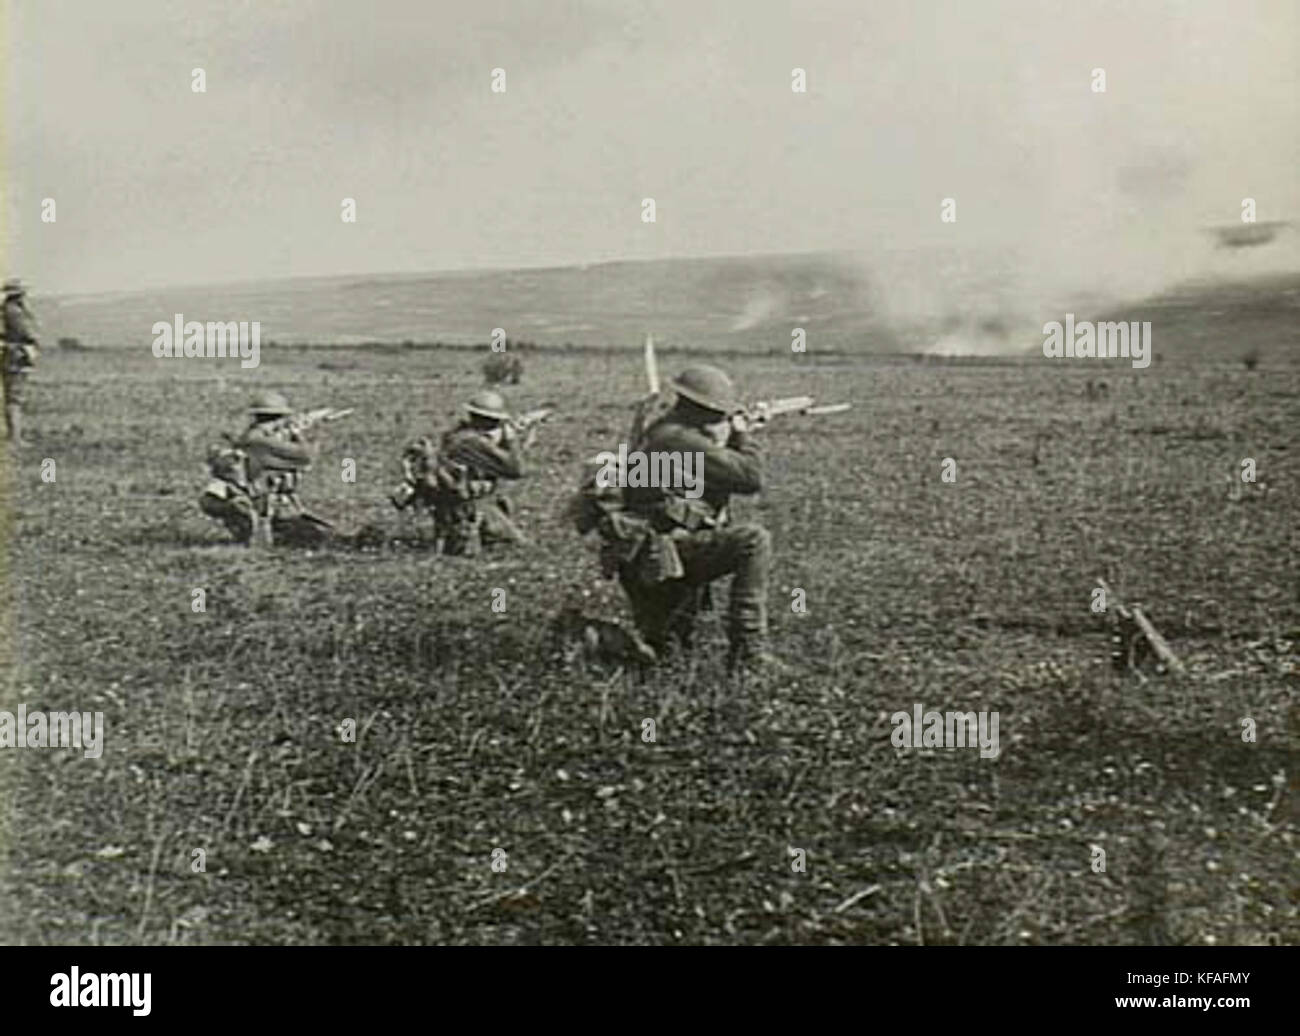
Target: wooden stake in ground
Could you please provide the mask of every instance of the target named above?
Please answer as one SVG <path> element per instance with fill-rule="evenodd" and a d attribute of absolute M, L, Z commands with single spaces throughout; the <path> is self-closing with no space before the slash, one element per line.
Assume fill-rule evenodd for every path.
<path fill-rule="evenodd" d="M 1104 580 L 1098 578 L 1097 582 L 1105 594 L 1108 611 L 1113 607 L 1124 622 L 1135 625 L 1151 649 L 1170 671 L 1180 673 L 1184 672 L 1184 667 L 1165 639 L 1139 606 L 1126 607 Z"/>

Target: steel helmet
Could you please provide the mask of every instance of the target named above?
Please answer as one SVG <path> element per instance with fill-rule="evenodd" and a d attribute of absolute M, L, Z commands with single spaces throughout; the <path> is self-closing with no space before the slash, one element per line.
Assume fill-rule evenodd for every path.
<path fill-rule="evenodd" d="M 254 396 L 250 405 L 250 412 L 256 416 L 262 415 L 278 417 L 289 415 L 293 412 L 285 396 L 279 392 L 271 391 L 260 392 Z"/>
<path fill-rule="evenodd" d="M 723 371 L 713 366 L 701 364 L 688 367 L 671 382 L 676 394 L 705 409 L 729 416 L 743 408 L 738 403 L 732 381 Z"/>
<path fill-rule="evenodd" d="M 20 296 L 25 294 L 26 290 L 20 279 L 13 278 L 5 281 L 3 286 L 6 297 L 17 295 Z"/>
<path fill-rule="evenodd" d="M 491 390 L 483 390 L 471 397 L 465 408 L 469 415 L 502 422 L 510 420 L 510 415 L 506 409 L 505 399 L 498 393 Z"/>

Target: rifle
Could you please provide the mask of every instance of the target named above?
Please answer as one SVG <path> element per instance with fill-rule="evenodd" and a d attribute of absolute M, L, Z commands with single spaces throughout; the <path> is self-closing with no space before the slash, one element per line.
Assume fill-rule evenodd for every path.
<path fill-rule="evenodd" d="M 342 409 L 324 407 L 301 412 L 278 419 L 271 423 L 271 427 L 277 430 L 284 427 L 288 428 L 296 434 L 301 434 L 317 423 L 330 422 L 343 418 L 354 412 L 352 408 Z"/>
<path fill-rule="evenodd" d="M 555 410 L 549 406 L 528 411 L 512 419 L 511 424 L 515 432 L 522 437 L 522 448 L 529 449 L 534 443 L 539 426 L 550 417 Z"/>
<path fill-rule="evenodd" d="M 542 423 L 554 413 L 554 408 L 538 408 L 524 413 L 515 418 L 512 422 L 519 431 L 525 431 L 534 426 Z"/>
<path fill-rule="evenodd" d="M 816 405 L 813 396 L 795 396 L 757 402 L 747 407 L 743 413 L 749 427 L 760 427 L 775 417 L 793 413 L 810 416 L 820 416 L 848 411 L 852 405 L 847 403 Z"/>
<path fill-rule="evenodd" d="M 757 402 L 741 411 L 749 427 L 760 427 L 775 417 L 793 413 L 809 416 L 821 416 L 848 411 L 851 407 L 850 403 L 816 405 L 813 396 L 793 396 Z M 662 395 L 653 338 L 647 334 L 644 355 L 648 394 L 639 401 L 630 441 L 639 441 L 640 433 L 667 410 L 667 402 Z"/>

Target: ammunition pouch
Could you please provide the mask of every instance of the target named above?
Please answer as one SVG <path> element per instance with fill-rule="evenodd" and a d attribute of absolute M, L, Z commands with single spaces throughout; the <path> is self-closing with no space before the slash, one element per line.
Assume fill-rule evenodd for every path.
<path fill-rule="evenodd" d="M 652 500 L 641 498 L 630 502 L 623 489 L 597 483 L 598 467 L 589 472 L 567 508 L 567 515 L 581 536 L 596 530 L 602 541 L 600 557 L 602 575 L 608 579 L 617 574 L 641 583 L 654 584 L 683 577 L 684 569 L 675 541 L 698 530 L 716 525 L 717 521 L 708 506 L 699 501 L 663 492 Z"/>
<path fill-rule="evenodd" d="M 394 490 L 390 498 L 399 511 L 414 502 L 435 510 L 453 507 L 459 502 L 468 502 L 491 495 L 497 488 L 496 480 L 475 478 L 473 472 L 467 465 L 441 456 L 432 439 L 425 437 L 412 443 L 403 451 L 402 460 L 405 482 Z"/>
<path fill-rule="evenodd" d="M 209 448 L 207 461 L 211 478 L 205 492 L 224 500 L 239 496 L 250 497 L 254 495 L 253 484 L 249 477 L 247 453 L 239 447 L 227 444 L 215 444 Z"/>
<path fill-rule="evenodd" d="M 713 527 L 717 522 L 705 504 L 680 496 L 665 494 L 653 511 L 656 528 L 664 532 L 668 532 L 679 529 L 694 532 L 702 528 Z"/>

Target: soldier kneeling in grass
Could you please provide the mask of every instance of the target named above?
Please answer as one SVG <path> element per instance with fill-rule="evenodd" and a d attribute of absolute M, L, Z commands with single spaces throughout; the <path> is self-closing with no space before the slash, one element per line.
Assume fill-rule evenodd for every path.
<path fill-rule="evenodd" d="M 297 496 L 302 473 L 308 468 L 316 453 L 292 418 L 294 413 L 285 397 L 276 391 L 255 395 L 250 408 L 251 424 L 241 435 L 209 450 L 208 462 L 212 478 L 199 502 L 203 512 L 223 523 L 237 542 L 248 544 L 257 530 L 279 541 L 311 545 L 326 539 L 330 525 L 306 511 Z"/>
<path fill-rule="evenodd" d="M 406 478 L 391 497 L 399 510 L 411 505 L 433 512 L 436 540 L 441 542 L 443 554 L 475 557 L 487 546 L 529 543 L 528 538 L 513 520 L 511 503 L 499 490 L 499 483 L 524 478 L 524 451 L 531 441 L 532 427 L 526 437 L 507 410 L 505 400 L 496 391 L 484 390 L 469 399 L 463 419 L 443 435 L 437 447 L 428 437 L 411 444 L 402 455 Z"/>
<path fill-rule="evenodd" d="M 669 412 L 637 423 L 635 450 L 646 455 L 698 453 L 703 455 L 703 489 L 694 499 L 675 486 L 615 487 L 603 485 L 594 471 L 587 477 L 570 513 L 580 534 L 596 529 L 602 538 L 602 571 L 608 578 L 616 574 L 632 608 L 635 625 L 644 643 L 662 659 L 675 641 L 689 648 L 696 616 L 706 602 L 710 583 L 732 575 L 728 621 L 730 645 L 729 667 L 779 672 L 784 666 L 769 653 L 766 602 L 771 546 L 770 534 L 757 524 L 730 524 L 729 503 L 732 494 L 756 494 L 762 489 L 763 464 L 757 443 L 749 431 L 730 379 L 716 367 L 700 365 L 686 369 L 673 383 L 677 402 Z"/>

